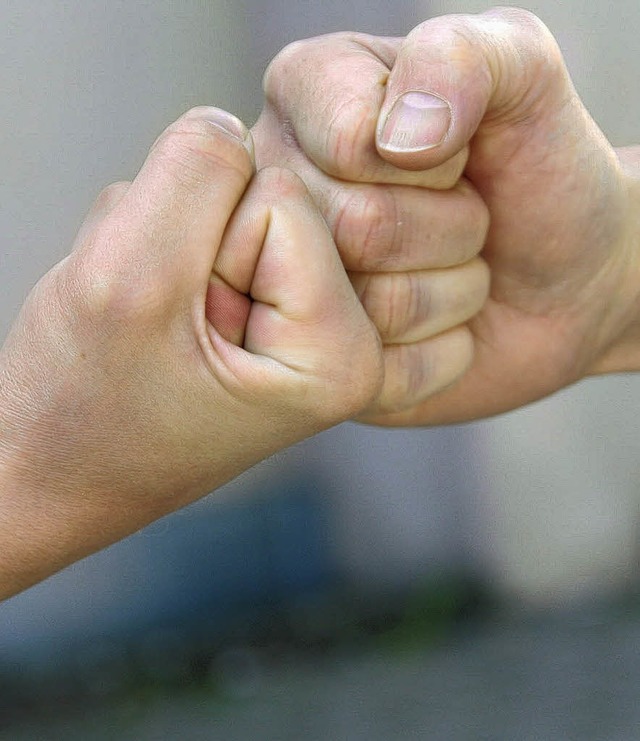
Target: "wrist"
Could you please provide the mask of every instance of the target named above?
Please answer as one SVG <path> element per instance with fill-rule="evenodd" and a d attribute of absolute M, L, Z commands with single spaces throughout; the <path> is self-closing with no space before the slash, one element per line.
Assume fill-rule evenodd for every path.
<path fill-rule="evenodd" d="M 625 202 L 625 219 L 620 240 L 619 251 L 622 264 L 619 283 L 616 287 L 616 295 L 611 296 L 611 304 L 618 307 L 615 313 L 616 328 L 612 335 L 612 339 L 593 365 L 591 371 L 592 375 L 640 371 L 640 146 L 620 148 L 616 150 L 621 169 Z"/>

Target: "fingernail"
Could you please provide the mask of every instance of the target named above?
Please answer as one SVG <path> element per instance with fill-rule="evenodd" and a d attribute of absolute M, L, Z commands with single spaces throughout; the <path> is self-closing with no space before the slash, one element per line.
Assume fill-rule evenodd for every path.
<path fill-rule="evenodd" d="M 253 141 L 251 133 L 241 120 L 232 114 L 222 109 L 203 106 L 192 109 L 191 114 L 208 121 L 217 127 L 240 141 L 248 152 L 253 161 L 255 155 Z"/>
<path fill-rule="evenodd" d="M 439 96 L 419 91 L 411 91 L 402 95 L 394 104 L 379 132 L 378 141 L 380 147 L 389 151 L 404 152 L 422 151 L 435 147 L 442 143 L 450 127 L 451 121 L 451 111 L 449 103 Z"/>
<path fill-rule="evenodd" d="M 191 110 L 189 114 L 208 121 L 232 136 L 243 142 L 248 134 L 248 130 L 244 124 L 234 115 L 221 109 L 213 107 L 201 106 Z"/>

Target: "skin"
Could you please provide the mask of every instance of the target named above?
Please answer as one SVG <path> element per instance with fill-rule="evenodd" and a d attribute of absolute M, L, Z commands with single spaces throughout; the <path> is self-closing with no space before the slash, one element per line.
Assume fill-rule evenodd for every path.
<path fill-rule="evenodd" d="M 557 44 L 541 21 L 526 11 L 505 7 L 479 15 L 444 16 L 421 24 L 404 39 L 387 39 L 355 34 L 336 34 L 293 44 L 274 59 L 265 76 L 266 106 L 254 130 L 258 163 L 285 162 L 305 180 L 327 220 L 352 281 L 384 342 L 385 380 L 381 394 L 359 419 L 381 425 L 415 425 L 453 423 L 501 413 L 550 394 L 591 374 L 640 370 L 639 149 L 614 150 L 592 120 L 573 87 Z M 432 115 L 411 125 L 398 123 L 397 102 L 404 93 L 431 93 Z M 403 135 L 398 142 L 390 138 L 387 122 L 396 120 Z"/>
<path fill-rule="evenodd" d="M 537 18 L 523 11 L 502 8 L 479 16 L 449 16 L 422 23 L 404 41 L 345 33 L 297 43 L 278 55 L 265 75 L 266 107 L 254 130 L 258 175 L 249 133 L 237 119 L 217 109 L 194 109 L 159 137 L 135 182 L 114 184 L 101 195 L 80 232 L 72 253 L 37 283 L 0 353 L 0 599 L 211 491 L 275 451 L 350 417 L 382 425 L 440 424 L 477 418 L 513 409 L 592 374 L 640 369 L 640 149 L 614 150 L 591 119 L 572 86 L 554 39 Z M 398 117 L 398 100 L 408 92 L 413 125 Z M 400 138 L 390 137 L 390 121 L 400 127 Z"/>
<path fill-rule="evenodd" d="M 218 109 L 200 108 L 187 113 L 159 137 L 134 182 L 111 185 L 97 200 L 69 256 L 50 271 L 33 289 L 0 354 L 0 598 L 9 596 L 95 550 L 204 495 L 276 451 L 360 412 L 378 393 L 382 377 L 380 339 L 352 289 L 326 226 L 299 178 L 285 169 L 269 168 L 255 175 L 250 134 L 238 120 Z"/>

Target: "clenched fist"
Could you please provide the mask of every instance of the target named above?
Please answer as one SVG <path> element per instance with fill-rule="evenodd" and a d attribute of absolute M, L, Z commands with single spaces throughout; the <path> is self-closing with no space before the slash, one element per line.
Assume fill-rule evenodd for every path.
<path fill-rule="evenodd" d="M 329 231 L 299 178 L 285 169 L 269 168 L 255 174 L 250 134 L 237 119 L 217 109 L 198 108 L 183 116 L 159 137 L 134 182 L 112 185 L 100 196 L 81 231 L 71 254 L 54 268 L 33 289 L 0 355 L 0 597 L 10 594 L 212 490 L 273 452 L 360 412 L 378 393 L 382 377 L 381 344 L 345 273 Z"/>
<path fill-rule="evenodd" d="M 435 424 L 462 421 L 514 409 L 594 373 L 640 369 L 640 204 L 638 150 L 614 150 L 584 108 L 570 80 L 561 53 L 549 30 L 533 15 L 523 10 L 504 8 L 477 15 L 444 16 L 424 22 L 403 39 L 378 38 L 359 34 L 336 34 L 293 44 L 275 58 L 265 76 L 266 107 L 254 131 L 259 163 L 284 162 L 300 174 L 318 201 L 358 294 L 384 342 L 385 378 L 383 390 L 361 419 L 385 425 Z"/>

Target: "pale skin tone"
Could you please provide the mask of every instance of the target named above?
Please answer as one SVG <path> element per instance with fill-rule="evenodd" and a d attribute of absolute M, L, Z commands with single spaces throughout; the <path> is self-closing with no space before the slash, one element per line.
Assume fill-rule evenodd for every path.
<path fill-rule="evenodd" d="M 216 109 L 195 109 L 168 128 L 156 142 L 136 180 L 109 187 L 96 202 L 69 257 L 47 274 L 31 293 L 0 355 L 0 597 L 5 597 L 215 489 L 270 454 L 359 412 L 378 392 L 382 378 L 380 341 L 350 284 L 326 226 L 300 179 L 289 171 L 271 167 L 255 175 L 250 136 L 238 119 Z"/>
<path fill-rule="evenodd" d="M 275 165 L 297 171 L 317 203 L 324 221 L 301 182 L 287 170 L 270 168 L 255 175 L 249 137 L 240 122 L 214 108 L 192 112 L 164 132 L 134 184 L 115 184 L 99 198 L 68 258 L 56 267 L 33 290 L 0 355 L 0 597 L 7 596 L 210 491 L 276 450 L 350 417 L 382 425 L 441 424 L 473 419 L 515 408 L 595 373 L 640 370 L 640 155 L 636 149 L 614 150 L 597 128 L 574 91 L 553 38 L 537 19 L 523 11 L 500 10 L 478 16 L 443 17 L 421 24 L 404 40 L 340 34 L 297 43 L 278 56 L 265 75 L 266 108 L 254 131 L 258 166 Z M 414 124 L 399 119 L 397 102 L 405 92 Z M 392 138 L 389 121 L 398 125 L 399 137 Z"/>
<path fill-rule="evenodd" d="M 593 374 L 640 369 L 640 174 L 638 149 L 615 150 L 597 128 L 575 92 L 555 40 L 539 20 L 521 9 L 498 9 L 481 15 L 440 17 L 421 24 L 404 39 L 386 39 L 356 34 L 338 34 L 296 43 L 276 57 L 265 77 L 266 107 L 254 131 L 259 163 L 282 161 L 301 175 L 321 207 L 356 289 L 385 342 L 385 381 L 382 393 L 360 419 L 382 425 L 416 425 L 460 422 L 514 409 Z M 385 120 L 397 121 L 397 102 L 405 92 L 418 124 L 399 124 L 400 140 L 392 141 Z"/>

